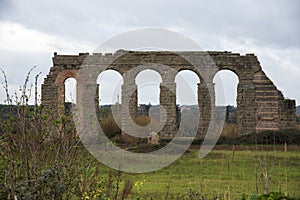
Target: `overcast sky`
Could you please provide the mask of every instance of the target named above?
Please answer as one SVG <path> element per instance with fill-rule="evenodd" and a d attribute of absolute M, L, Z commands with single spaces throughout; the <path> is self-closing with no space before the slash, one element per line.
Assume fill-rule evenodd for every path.
<path fill-rule="evenodd" d="M 33 73 L 42 72 L 40 83 L 47 74 L 51 66 L 53 52 L 60 54 L 77 54 L 81 52 L 91 52 L 100 44 L 112 37 L 121 33 L 135 29 L 149 27 L 154 27 L 172 30 L 184 35 L 197 42 L 205 50 L 231 51 L 241 53 L 253 53 L 257 55 L 263 69 L 267 75 L 283 93 L 285 97 L 295 99 L 300 105 L 300 36 L 300 1 L 294 0 L 261 0 L 257 1 L 249 0 L 224 1 L 174 0 L 161 0 L 143 1 L 139 0 L 123 1 L 73 1 L 8 0 L 0 0 L 0 67 L 5 70 L 8 78 L 11 94 L 23 83 L 27 72 L 32 66 L 37 66 Z M 231 73 L 222 73 L 226 98 L 224 104 L 235 104 L 237 78 Z M 158 95 L 157 85 L 160 79 L 153 74 L 153 81 L 146 82 L 142 87 L 145 95 L 141 99 L 140 103 L 149 103 L 156 104 Z M 118 79 L 118 74 L 100 78 L 105 89 L 101 90 L 108 93 L 101 98 L 102 104 L 109 103 L 113 96 L 108 92 L 112 90 L 111 81 L 112 76 Z M 196 100 L 186 99 L 182 87 L 178 87 L 179 103 L 184 104 L 194 104 Z M 187 72 L 188 83 L 195 91 L 197 78 Z M 4 90 L 0 91 L 0 103 L 5 99 Z M 0 77 L 0 83 L 4 82 L 3 77 Z M 119 92 L 112 98 L 116 100 Z M 223 104 L 218 99 L 217 104 Z"/>

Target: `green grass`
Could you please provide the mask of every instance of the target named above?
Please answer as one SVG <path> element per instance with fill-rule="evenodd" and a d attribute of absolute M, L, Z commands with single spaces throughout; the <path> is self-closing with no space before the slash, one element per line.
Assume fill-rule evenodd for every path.
<path fill-rule="evenodd" d="M 286 153 L 283 145 L 258 145 L 255 152 L 255 146 L 235 146 L 236 151 L 232 152 L 232 146 L 227 145 L 219 145 L 203 159 L 199 159 L 199 147 L 193 147 L 179 159 L 169 166 L 160 170 L 153 172 L 141 174 L 134 174 L 122 173 L 119 178 L 116 171 L 112 170 L 100 163 L 88 153 L 81 145 L 71 147 L 71 152 L 73 156 L 67 161 L 61 159 L 56 165 L 53 161 L 55 157 L 55 149 L 51 150 L 44 150 L 38 151 L 45 157 L 45 161 L 41 160 L 40 165 L 42 172 L 45 170 L 57 170 L 58 176 L 58 180 L 47 180 L 51 183 L 62 183 L 69 187 L 64 191 L 63 199 L 84 199 L 85 195 L 74 192 L 83 185 L 85 190 L 96 191 L 102 191 L 112 197 L 116 192 L 117 184 L 120 185 L 118 196 L 119 200 L 126 181 L 131 181 L 134 186 L 127 199 L 202 199 L 217 199 L 240 199 L 245 193 L 248 197 L 257 192 L 256 185 L 260 194 L 265 192 L 265 182 L 262 174 L 263 170 L 262 166 L 267 166 L 267 171 L 269 175 L 269 192 L 274 191 L 281 191 L 288 194 L 292 197 L 300 198 L 300 148 L 296 145 L 288 145 Z M 18 149 L 14 149 L 15 156 L 11 157 L 15 160 L 15 181 L 16 185 L 22 184 L 28 186 L 23 182 L 24 174 L 21 170 L 25 169 L 25 165 L 21 159 L 23 154 Z M 6 161 L 0 160 L 0 171 L 4 167 L 5 172 L 8 173 L 10 168 Z M 37 186 L 48 187 L 47 182 Z M 38 174 L 38 177 L 44 177 L 44 175 Z M 3 181 L 0 175 L 0 183 Z M 116 181 L 120 178 L 120 182 Z"/>
<path fill-rule="evenodd" d="M 257 184 L 259 193 L 264 193 L 265 189 L 265 182 L 262 173 L 262 166 L 267 166 L 269 177 L 269 191 L 281 191 L 289 193 L 292 197 L 300 197 L 300 151 L 290 151 L 286 152 L 280 151 L 261 151 L 257 152 L 253 151 L 235 151 L 234 156 L 232 151 L 224 150 L 214 150 L 204 159 L 199 158 L 198 151 L 193 150 L 184 155 L 172 165 L 158 171 L 139 175 L 123 174 L 123 179 L 130 179 L 143 182 L 143 186 L 141 190 L 141 196 L 149 198 L 151 197 L 162 199 L 169 193 L 169 197 L 180 198 L 186 197 L 193 192 L 202 193 L 207 197 L 211 197 L 229 195 L 233 199 L 240 198 L 243 193 L 250 194 L 256 193 L 256 186 Z M 256 182 L 256 169 L 258 176 Z"/>

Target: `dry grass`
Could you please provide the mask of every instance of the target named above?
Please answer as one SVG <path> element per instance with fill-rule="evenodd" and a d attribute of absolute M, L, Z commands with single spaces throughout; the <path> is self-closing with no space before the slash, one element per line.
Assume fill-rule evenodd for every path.
<path fill-rule="evenodd" d="M 134 121 L 138 124 L 136 125 L 143 126 L 147 126 L 151 121 L 150 117 L 145 115 L 141 115 L 143 116 L 137 116 L 135 119 L 134 117 Z"/>
<path fill-rule="evenodd" d="M 230 137 L 234 137 L 239 135 L 238 131 L 238 127 L 237 124 L 231 124 L 225 123 L 222 131 L 221 136 Z"/>
<path fill-rule="evenodd" d="M 114 138 L 121 143 L 129 144 L 133 144 L 142 143 L 145 141 L 143 139 L 134 137 L 126 134 L 121 135 L 121 130 L 119 126 L 117 125 L 121 123 L 116 123 L 116 120 L 121 120 L 119 119 L 114 119 L 112 113 L 109 113 L 108 116 L 100 120 L 100 124 L 104 133 L 110 138 Z M 138 116 L 133 119 L 133 121 L 139 126 L 143 127 L 149 125 L 150 122 L 152 122 L 149 130 L 159 130 L 160 124 L 160 122 L 156 119 L 152 119 L 148 116 L 144 115 L 140 116 Z"/>
<path fill-rule="evenodd" d="M 296 126 L 296 130 L 299 130 L 300 132 L 300 124 L 297 124 Z"/>
<path fill-rule="evenodd" d="M 121 130 L 117 124 L 112 114 L 113 113 L 109 113 L 107 117 L 100 120 L 100 125 L 103 131 L 108 137 L 110 136 L 114 137 L 113 136 L 117 134 L 121 134 Z M 116 120 L 118 120 L 117 118 Z"/>

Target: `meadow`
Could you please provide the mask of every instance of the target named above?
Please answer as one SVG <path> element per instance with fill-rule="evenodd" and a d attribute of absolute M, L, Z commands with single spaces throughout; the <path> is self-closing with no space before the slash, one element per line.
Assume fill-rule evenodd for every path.
<path fill-rule="evenodd" d="M 180 198 L 187 199 L 200 199 L 203 197 L 213 199 L 240 199 L 245 193 L 248 197 L 252 194 L 259 193 L 266 193 L 266 183 L 269 191 L 284 191 L 294 197 L 300 197 L 300 150 L 284 151 L 284 146 L 277 146 L 278 150 L 264 150 L 264 146 L 260 146 L 260 150 L 256 151 L 251 150 L 247 150 L 248 146 L 244 146 L 242 150 L 237 151 L 227 150 L 213 150 L 208 156 L 203 159 L 199 159 L 199 151 L 195 150 L 191 150 L 174 163 L 167 167 L 158 171 L 139 175 L 123 175 L 134 180 L 143 182 L 142 196 L 147 199 L 152 196 L 155 199 L 176 199 Z"/>
<path fill-rule="evenodd" d="M 72 134 L 62 137 L 57 136 L 50 138 L 45 138 L 41 135 L 28 134 L 25 139 L 23 135 L 13 134 L 3 134 L 0 141 L 1 153 L 0 168 L 2 172 L 0 176 L 0 199 L 13 199 L 12 197 L 19 199 L 121 199 L 240 199 L 263 199 L 254 197 L 260 194 L 279 192 L 294 199 L 300 199 L 300 148 L 296 145 L 218 145 L 203 159 L 199 159 L 199 145 L 194 145 L 179 159 L 172 164 L 157 171 L 139 174 L 131 174 L 113 170 L 102 164 L 91 155 Z M 268 198 L 271 199 L 289 199 L 285 198 Z"/>

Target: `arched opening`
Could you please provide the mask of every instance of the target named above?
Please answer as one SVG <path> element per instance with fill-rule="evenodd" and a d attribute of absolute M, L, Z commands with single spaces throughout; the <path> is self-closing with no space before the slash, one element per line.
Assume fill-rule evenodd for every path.
<path fill-rule="evenodd" d="M 137 90 L 138 98 L 137 102 L 138 106 L 137 111 L 137 116 L 135 120 L 136 123 L 142 126 L 147 126 L 150 122 L 149 114 L 150 115 L 155 119 L 156 119 L 155 124 L 157 121 L 157 127 L 159 123 L 160 110 L 159 112 L 160 96 L 160 84 L 162 83 L 162 79 L 159 73 L 153 70 L 147 69 L 138 73 L 136 77 L 135 82 L 137 86 Z"/>
<path fill-rule="evenodd" d="M 219 106 L 225 106 L 229 105 L 236 106 L 237 104 L 237 86 L 239 82 L 238 76 L 233 72 L 229 70 L 222 70 L 218 72 L 217 72 L 213 80 L 215 84 L 216 105 Z"/>
<path fill-rule="evenodd" d="M 98 100 L 99 110 L 98 116 L 100 123 L 100 125 L 107 137 L 112 138 L 121 133 L 121 128 L 120 130 L 121 122 L 121 97 L 122 99 L 121 87 L 123 83 L 123 79 L 122 75 L 118 72 L 114 70 L 107 70 L 102 72 L 98 75 L 97 82 L 99 86 Z"/>
<path fill-rule="evenodd" d="M 76 105 L 76 102 L 77 82 L 75 78 L 66 78 L 64 82 L 64 111 L 66 115 L 70 115 L 72 111 L 72 107 L 73 109 Z"/>
<path fill-rule="evenodd" d="M 198 99 L 197 88 L 198 90 L 197 84 L 200 83 L 200 79 L 196 73 L 190 70 L 183 70 L 178 73 L 175 78 L 176 88 L 176 96 L 177 96 L 176 100 L 176 104 L 181 106 L 188 105 L 192 106 L 193 105 L 197 105 L 198 103 Z"/>
<path fill-rule="evenodd" d="M 64 98 L 64 102 L 67 103 L 72 104 L 76 104 L 76 94 L 77 82 L 75 78 L 67 78 L 64 82 L 65 91 Z"/>
<path fill-rule="evenodd" d="M 237 114 L 237 89 L 239 81 L 239 79 L 237 75 L 233 72 L 229 70 L 222 70 L 218 72 L 217 72 L 213 80 L 215 84 L 215 97 L 216 111 L 216 115 L 220 115 L 224 116 L 225 114 L 225 123 L 222 131 L 222 135 L 225 136 L 233 136 L 238 135 Z"/>
<path fill-rule="evenodd" d="M 160 85 L 161 82 L 162 84 L 162 79 L 159 73 L 153 70 L 147 69 L 146 69 L 137 74 L 135 81 L 136 84 L 138 89 L 138 105 L 147 104 L 155 105 L 159 105 Z"/>
<path fill-rule="evenodd" d="M 177 128 L 179 128 L 179 124 L 181 125 L 180 129 L 184 131 L 186 134 L 193 133 L 197 126 L 199 121 L 199 115 L 198 110 L 199 112 L 198 101 L 198 84 L 200 83 L 200 79 L 196 73 L 190 70 L 182 70 L 177 74 L 175 78 L 176 88 L 176 120 Z M 188 118 L 189 123 L 187 124 L 182 124 L 180 123 L 182 115 L 182 114 L 186 113 Z"/>
<path fill-rule="evenodd" d="M 100 106 L 109 105 L 113 105 L 117 103 L 121 104 L 121 87 L 123 83 L 123 79 L 122 75 L 118 72 L 114 70 L 107 70 L 102 72 L 98 75 L 97 82 L 98 86 L 99 84 L 99 104 Z"/>

